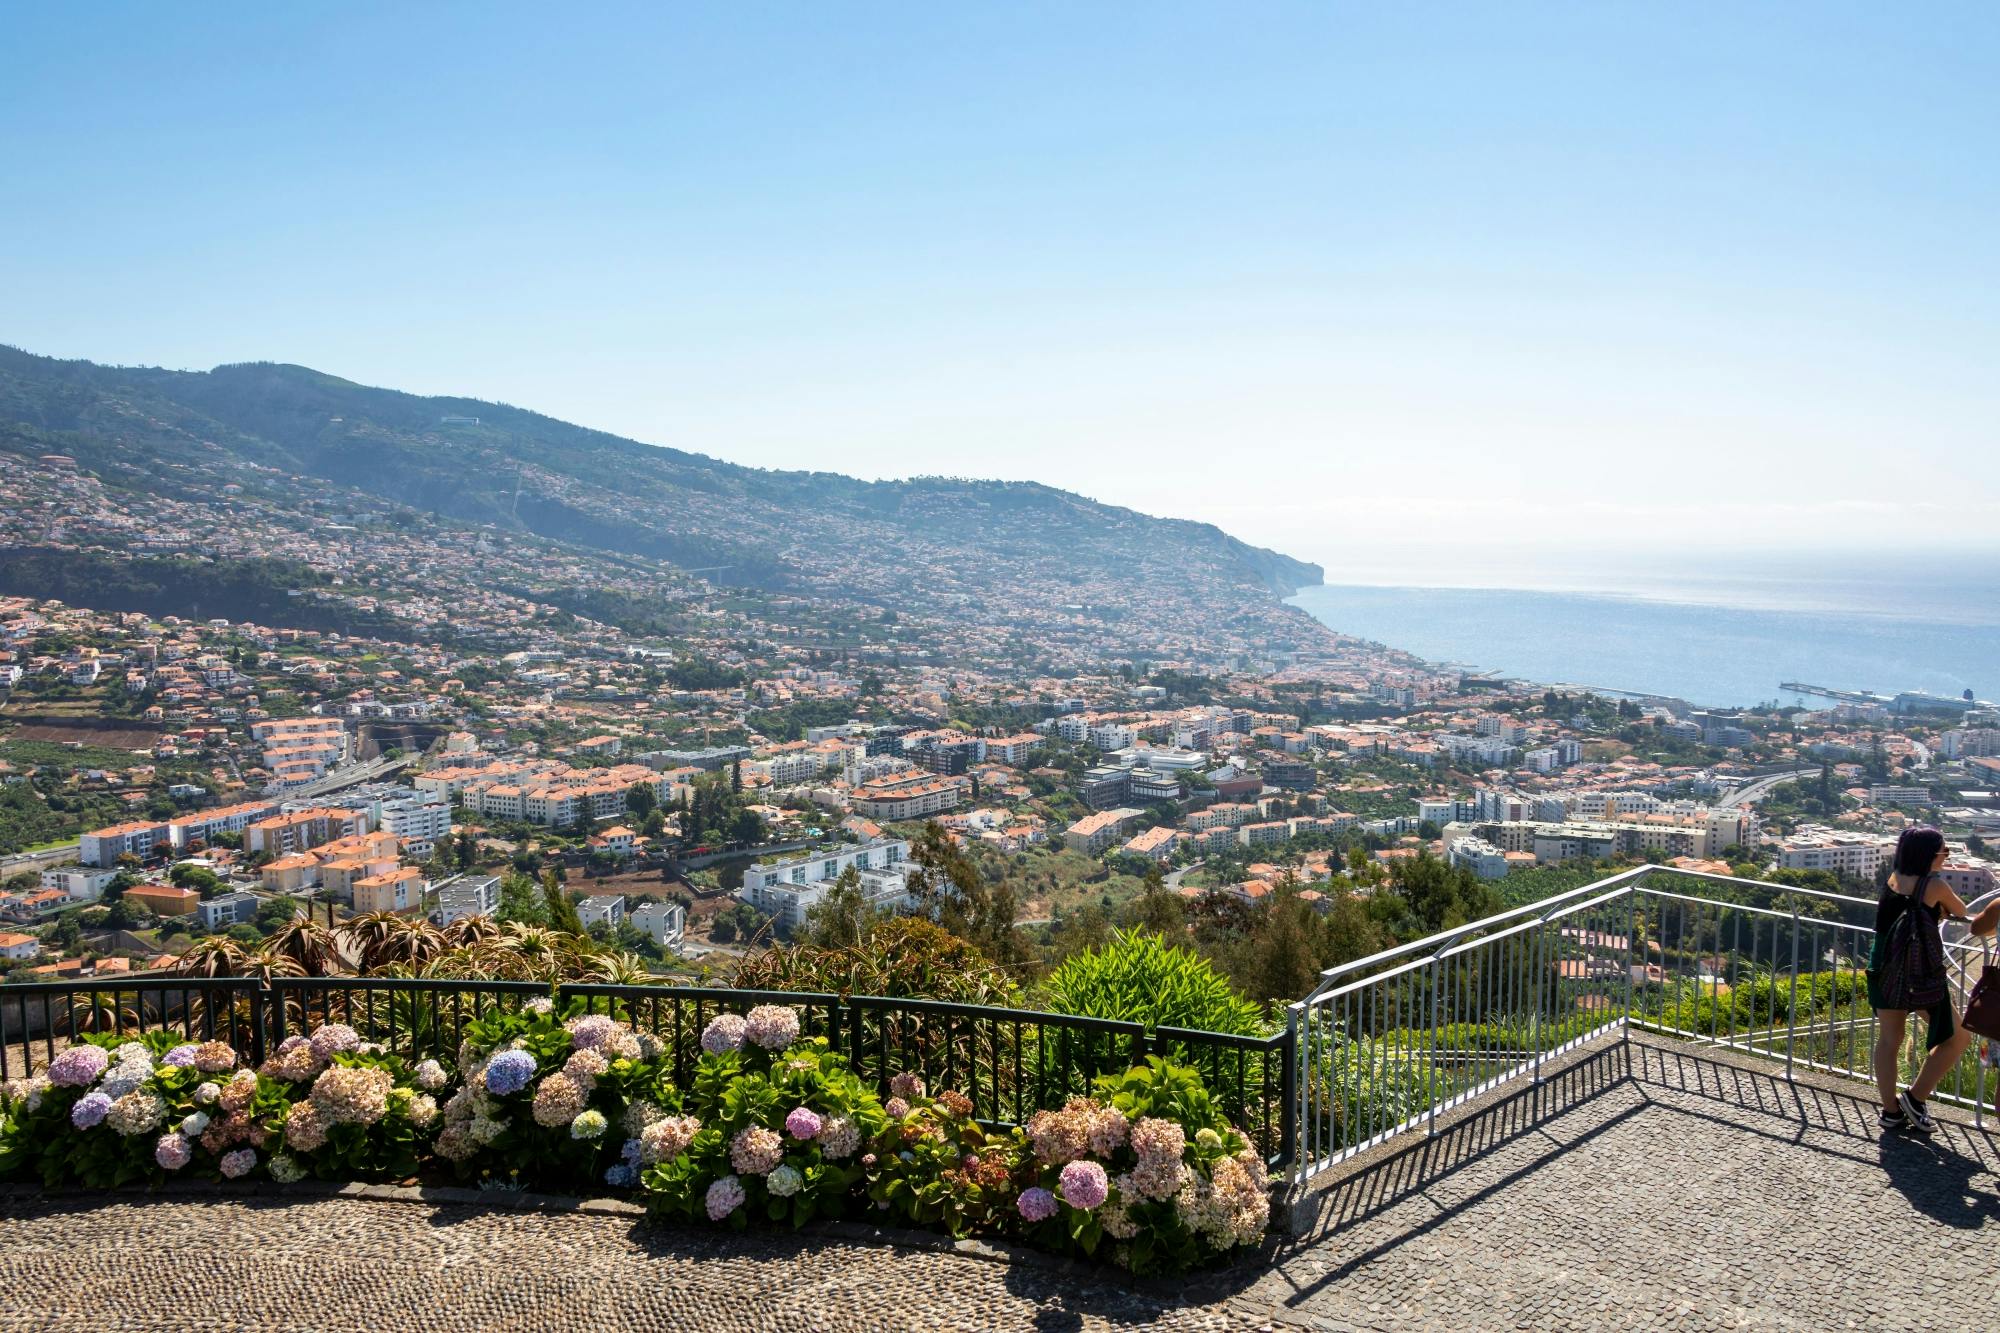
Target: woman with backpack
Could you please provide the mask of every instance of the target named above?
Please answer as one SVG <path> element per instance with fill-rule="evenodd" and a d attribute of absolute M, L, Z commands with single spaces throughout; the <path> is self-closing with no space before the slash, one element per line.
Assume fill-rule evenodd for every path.
<path fill-rule="evenodd" d="M 1883 1129 L 1931 1134 L 1937 1126 L 1925 1103 L 1938 1084 L 1959 1060 L 1973 1035 L 1959 1025 L 1947 980 L 1940 924 L 1945 915 L 1965 920 L 1965 904 L 1949 886 L 1935 877 L 1950 855 L 1940 830 L 1920 826 L 1905 829 L 1898 839 L 1892 871 L 1879 902 L 1867 981 L 1868 997 L 1879 1021 L 1874 1061 L 1881 1106 L 1879 1122 Z M 1926 1014 L 1928 1054 L 1913 1083 L 1899 1090 L 1900 1051 L 1911 1013 Z M 1975 934 L 1991 933 L 2000 917 L 2000 902 L 1969 922 Z"/>

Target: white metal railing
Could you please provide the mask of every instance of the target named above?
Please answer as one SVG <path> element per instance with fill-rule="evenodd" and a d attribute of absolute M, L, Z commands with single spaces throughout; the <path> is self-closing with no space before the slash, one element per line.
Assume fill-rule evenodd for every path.
<path fill-rule="evenodd" d="M 1539 1082 L 1548 1061 L 1607 1034 L 1649 1031 L 1782 1062 L 1787 1079 L 1801 1067 L 1873 1083 L 1874 1014 L 1867 1002 L 1864 973 L 1873 934 L 1874 901 L 1849 895 L 1648 865 L 1328 970 L 1308 998 L 1290 1007 L 1297 1038 L 1295 1183 L 1402 1133 L 1435 1126 L 1439 1115 L 1517 1078 Z M 1972 1110 L 1980 1126 L 2000 1087 L 2000 1071 L 1982 1063 L 1985 1043 L 1977 1037 L 1934 1095 Z M 1956 1004 L 1975 979 L 1982 948 L 1958 926 L 1946 938 Z M 1912 1023 L 1900 1057 L 1906 1082 L 1922 1057 L 1923 1022 Z"/>

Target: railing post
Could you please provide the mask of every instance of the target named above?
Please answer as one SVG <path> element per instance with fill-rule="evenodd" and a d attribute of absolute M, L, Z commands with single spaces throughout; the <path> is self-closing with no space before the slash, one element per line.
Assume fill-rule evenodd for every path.
<path fill-rule="evenodd" d="M 1288 1007 L 1281 1082 L 1280 1155 L 1286 1165 L 1296 1164 L 1301 1156 L 1298 1150 L 1298 1129 L 1301 1119 L 1299 1103 L 1301 1090 L 1299 1075 L 1300 1043 L 1299 1006 Z"/>
<path fill-rule="evenodd" d="M 1437 1075 L 1439 1043 L 1438 1012 L 1440 987 L 1438 978 L 1441 970 L 1435 957 L 1427 966 L 1426 989 L 1429 1003 L 1428 1028 L 1429 1043 L 1428 1067 L 1425 1071 L 1425 1084 L 1428 1107 L 1426 1117 L 1426 1137 L 1433 1137 L 1436 1132 L 1436 1119 L 1439 1096 Z"/>
<path fill-rule="evenodd" d="M 1794 1081 L 1794 1063 L 1800 955 L 1800 919 L 1798 910 L 1795 906 L 1791 914 L 1792 928 L 1790 994 L 1788 1009 L 1786 1066 L 1786 1077 L 1788 1082 Z"/>
<path fill-rule="evenodd" d="M 1640 956 L 1637 935 L 1637 909 L 1638 887 L 1643 881 L 1643 877 L 1627 888 L 1628 913 L 1627 918 L 1627 936 L 1628 948 L 1626 972 L 1625 1002 L 1622 1029 L 1622 1041 L 1629 1046 L 1629 1037 L 1636 998 L 1635 964 Z M 1630 1062 L 1628 1049 L 1627 1058 L 1627 1071 L 1629 1075 Z"/>
<path fill-rule="evenodd" d="M 1535 1048 L 1535 1054 L 1531 1084 L 1538 1088 L 1541 1082 L 1544 1046 L 1542 1035 L 1542 1017 L 1544 990 L 1547 976 L 1545 943 L 1547 918 L 1537 920 L 1532 955 L 1533 985 L 1532 1038 Z"/>
<path fill-rule="evenodd" d="M 264 1022 L 267 1028 L 266 1045 L 268 1050 L 275 1050 L 285 1039 L 286 1017 L 283 997 L 273 981 L 260 982 L 259 990 L 266 992 L 268 1005 Z M 263 1057 L 259 1055 L 260 1064 Z"/>

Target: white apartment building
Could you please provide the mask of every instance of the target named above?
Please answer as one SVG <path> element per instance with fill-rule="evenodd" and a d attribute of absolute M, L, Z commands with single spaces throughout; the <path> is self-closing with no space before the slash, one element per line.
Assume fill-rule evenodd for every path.
<path fill-rule="evenodd" d="M 629 923 L 667 950 L 678 953 L 685 942 L 686 908 L 676 900 L 643 904 L 632 910 L 628 917 Z"/>
<path fill-rule="evenodd" d="M 1500 848 L 1482 838 L 1467 835 L 1448 843 L 1447 860 L 1452 866 L 1468 868 L 1480 878 L 1489 880 L 1504 878 L 1508 872 L 1509 866 L 1506 853 Z"/>
<path fill-rule="evenodd" d="M 1478 804 L 1476 800 L 1453 798 L 1419 798 L 1417 817 L 1420 823 L 1426 822 L 1435 823 L 1441 828 L 1450 823 L 1468 821 L 1478 817 Z"/>
<path fill-rule="evenodd" d="M 428 857 L 439 841 L 449 838 L 452 832 L 451 801 L 440 791 L 422 791 L 396 786 L 370 786 L 329 797 L 325 803 L 331 806 L 367 812 L 374 829 L 391 833 L 404 841 L 406 853 L 417 859 Z"/>
<path fill-rule="evenodd" d="M 901 839 L 879 839 L 859 844 L 842 844 L 779 858 L 747 868 L 737 897 L 776 919 L 788 933 L 804 925 L 806 913 L 823 898 L 828 888 L 846 870 L 853 867 L 863 878 L 863 889 L 873 903 L 899 903 L 908 895 L 904 884 L 910 843 Z"/>
<path fill-rule="evenodd" d="M 1869 880 L 1879 878 L 1892 861 L 1897 838 L 1886 835 L 1839 830 L 1817 825 L 1805 825 L 1779 847 L 1778 866 L 1784 869 L 1831 871 L 1835 874 Z"/>
<path fill-rule="evenodd" d="M 614 930 L 625 921 L 625 902 L 622 895 L 593 895 L 585 897 L 577 906 L 579 920 L 586 929 L 601 922 Z"/>
<path fill-rule="evenodd" d="M 2000 756 L 2000 728 L 1956 728 L 1944 733 L 1940 739 L 1938 750 L 1941 756 L 1949 761 L 1967 758 Z"/>
<path fill-rule="evenodd" d="M 961 776 L 932 777 L 926 774 L 921 777 L 881 783 L 856 791 L 850 801 L 853 813 L 874 819 L 897 821 L 915 819 L 956 809 L 971 790 L 971 782 Z"/>
<path fill-rule="evenodd" d="M 39 879 L 39 888 L 61 890 L 72 900 L 93 901 L 100 897 L 105 889 L 120 872 L 114 868 L 87 868 L 79 866 L 67 866 L 42 870 Z"/>
<path fill-rule="evenodd" d="M 501 880 L 499 876 L 461 875 L 442 882 L 437 888 L 437 906 L 433 914 L 439 925 L 447 925 L 462 918 L 474 916 L 495 916 L 499 909 Z"/>

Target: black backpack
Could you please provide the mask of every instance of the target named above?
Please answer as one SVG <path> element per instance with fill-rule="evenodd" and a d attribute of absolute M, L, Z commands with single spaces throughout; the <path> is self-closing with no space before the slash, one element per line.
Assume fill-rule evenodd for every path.
<path fill-rule="evenodd" d="M 1927 1009 L 1948 997 L 1948 980 L 1937 910 L 1923 901 L 1931 877 L 1927 874 L 1920 878 L 1908 906 L 1891 926 L 1882 950 L 1878 986 L 1884 1010 L 1909 1011 Z"/>

